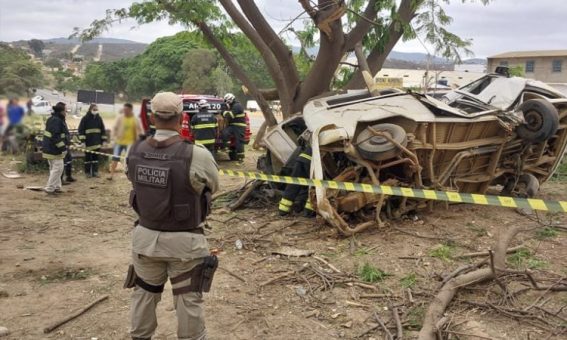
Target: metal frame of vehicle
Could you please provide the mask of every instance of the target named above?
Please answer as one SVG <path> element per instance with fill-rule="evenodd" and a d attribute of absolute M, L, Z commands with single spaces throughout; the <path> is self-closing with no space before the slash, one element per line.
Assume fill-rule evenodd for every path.
<path fill-rule="evenodd" d="M 448 94 L 440 100 L 424 95 L 412 93 L 397 93 L 375 96 L 364 90 L 314 99 L 305 105 L 302 116 L 295 116 L 283 122 L 266 134 L 264 141 L 271 152 L 272 162 L 284 164 L 294 148 L 297 132 L 289 133 L 285 127 L 302 121 L 312 134 L 312 178 L 430 189 L 484 194 L 490 186 L 501 185 L 505 194 L 534 195 L 541 183 L 551 176 L 559 164 L 567 143 L 567 99 L 563 94 L 540 82 L 515 77 L 511 78 L 491 74 Z M 434 205 L 432 201 L 320 188 L 316 188 L 311 195 L 319 214 L 343 234 L 350 235 L 374 225 L 381 225 L 384 219 L 397 218 L 412 211 Z M 556 124 L 526 122 L 523 118 L 533 110 L 547 110 L 557 119 Z M 547 134 L 544 140 L 528 140 L 525 133 L 519 130 L 540 123 L 546 124 Z"/>

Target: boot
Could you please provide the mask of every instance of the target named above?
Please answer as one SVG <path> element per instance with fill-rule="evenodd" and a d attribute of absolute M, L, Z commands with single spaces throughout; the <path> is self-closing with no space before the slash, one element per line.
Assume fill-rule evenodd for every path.
<path fill-rule="evenodd" d="M 99 177 L 100 177 L 98 173 L 98 161 L 93 161 L 91 166 L 92 170 L 92 177 L 98 178 Z"/>
<path fill-rule="evenodd" d="M 65 181 L 69 184 L 76 181 L 76 179 L 72 177 L 72 167 L 71 165 L 67 165 L 66 167 L 65 165 L 65 177 L 66 175 Z"/>
<path fill-rule="evenodd" d="M 88 178 L 92 177 L 92 163 L 90 162 L 85 162 L 84 164 L 84 168 L 85 176 Z"/>

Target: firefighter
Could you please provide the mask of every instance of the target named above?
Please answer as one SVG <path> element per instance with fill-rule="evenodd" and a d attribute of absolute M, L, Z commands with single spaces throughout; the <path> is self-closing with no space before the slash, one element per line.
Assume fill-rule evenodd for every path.
<path fill-rule="evenodd" d="M 210 106 L 208 102 L 204 99 L 201 99 L 198 104 L 199 108 L 199 111 L 193 115 L 190 122 L 195 144 L 202 145 L 208 149 L 214 157 L 215 154 L 215 147 L 218 125 L 217 119 L 214 113 L 208 111 Z"/>
<path fill-rule="evenodd" d="M 84 143 L 87 150 L 92 151 L 99 152 L 102 145 L 107 139 L 104 123 L 98 112 L 98 108 L 96 104 L 91 104 L 85 116 L 81 120 L 78 128 L 79 140 Z M 86 177 L 99 177 L 98 170 L 98 154 L 87 152 L 85 151 L 84 170 Z"/>
<path fill-rule="evenodd" d="M 43 158 L 48 160 L 49 166 L 49 178 L 44 191 L 50 195 L 61 193 L 61 187 L 62 183 L 61 179 L 64 169 L 64 156 L 68 153 L 66 139 L 69 133 L 67 125 L 65 121 L 66 107 L 64 103 L 60 102 L 53 106 L 53 111 L 51 117 L 47 119 L 43 135 L 42 148 L 42 154 Z"/>
<path fill-rule="evenodd" d="M 152 99 L 153 118 L 156 128 L 155 135 L 142 141 L 137 141 L 130 149 L 127 159 L 127 175 L 133 186 L 129 201 L 139 218 L 132 234 L 132 265 L 129 269 L 125 287 L 134 289 L 132 294 L 131 325 L 130 336 L 134 339 L 142 340 L 151 339 L 157 326 L 156 309 L 168 277 L 172 285 L 172 291 L 178 322 L 177 335 L 178 339 L 207 339 L 204 318 L 203 292 L 208 292 L 218 263 L 216 256 L 209 254 L 209 246 L 203 232 L 205 220 L 210 211 L 212 194 L 218 189 L 218 167 L 213 157 L 203 146 L 191 144 L 180 137 L 179 132 L 181 126 L 183 105 L 181 97 L 171 92 L 161 92 Z"/>
<path fill-rule="evenodd" d="M 224 100 L 230 110 L 224 112 L 223 116 L 227 122 L 227 127 L 222 132 L 222 136 L 225 146 L 229 143 L 231 138 L 234 138 L 235 144 L 234 159 L 238 161 L 243 161 L 245 156 L 244 147 L 244 141 L 246 126 L 245 114 L 242 106 L 232 93 L 228 93 L 224 96 Z"/>
<path fill-rule="evenodd" d="M 309 187 L 295 184 L 287 184 L 281 198 L 279 205 L 279 212 L 280 216 L 285 216 L 289 214 L 293 211 L 299 211 L 303 210 L 303 215 L 306 217 L 315 217 L 316 214 L 309 198 Z M 311 148 L 309 145 L 309 132 L 305 132 L 299 139 L 299 143 L 297 155 L 293 163 L 293 168 L 290 177 L 310 178 L 310 170 L 312 154 Z"/>

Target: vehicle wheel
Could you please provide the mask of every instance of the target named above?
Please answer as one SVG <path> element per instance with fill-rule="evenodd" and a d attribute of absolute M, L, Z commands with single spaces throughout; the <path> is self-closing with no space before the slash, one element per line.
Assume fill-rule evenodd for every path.
<path fill-rule="evenodd" d="M 513 178 L 509 178 L 502 191 L 501 194 L 505 196 L 512 196 L 516 197 L 529 198 L 534 197 L 538 193 L 540 185 L 539 181 L 534 175 L 530 174 L 523 174 L 518 178 L 517 183 Z"/>
<path fill-rule="evenodd" d="M 519 137 L 530 142 L 542 142 L 553 136 L 557 131 L 559 124 L 559 118 L 557 109 L 549 102 L 543 99 L 533 99 L 525 102 L 520 105 L 519 110 L 523 111 L 524 118 L 526 122 L 518 127 L 516 131 Z"/>
<path fill-rule="evenodd" d="M 524 174 L 520 176 L 520 177 L 514 191 L 518 197 L 530 198 L 535 196 L 538 193 L 540 185 L 539 181 L 534 175 L 530 174 Z"/>
<path fill-rule="evenodd" d="M 380 161 L 393 158 L 399 155 L 401 151 L 396 145 L 385 138 L 381 136 L 375 136 L 370 130 L 370 128 L 366 128 L 357 136 L 356 141 L 357 149 L 362 157 L 369 160 Z M 403 146 L 407 146 L 407 136 L 405 131 L 401 126 L 385 123 L 371 126 L 371 128 L 389 135 L 392 139 Z"/>

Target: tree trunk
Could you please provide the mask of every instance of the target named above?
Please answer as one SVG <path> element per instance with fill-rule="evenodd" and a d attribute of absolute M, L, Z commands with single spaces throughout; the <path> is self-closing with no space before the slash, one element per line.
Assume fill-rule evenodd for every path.
<path fill-rule="evenodd" d="M 398 21 L 393 19 L 388 29 L 381 39 L 383 41 L 385 38 L 387 41 L 383 48 L 379 46 L 374 47 L 367 58 L 368 65 L 373 76 L 375 76 L 381 69 L 387 57 L 399 40 L 403 35 L 403 25 L 409 25 L 414 16 L 417 9 L 423 0 L 416 1 L 414 0 L 402 0 L 398 10 Z M 358 69 L 355 74 L 346 87 L 346 89 L 359 89 L 365 87 L 365 82 L 361 72 Z"/>
<path fill-rule="evenodd" d="M 277 124 L 277 121 L 268 103 L 261 94 L 257 87 L 248 77 L 245 72 L 226 48 L 217 38 L 205 22 L 193 22 L 201 31 L 206 39 L 219 53 L 233 72 L 242 82 L 248 89 L 258 103 L 261 109 L 265 119 L 269 126 L 273 126 Z"/>

